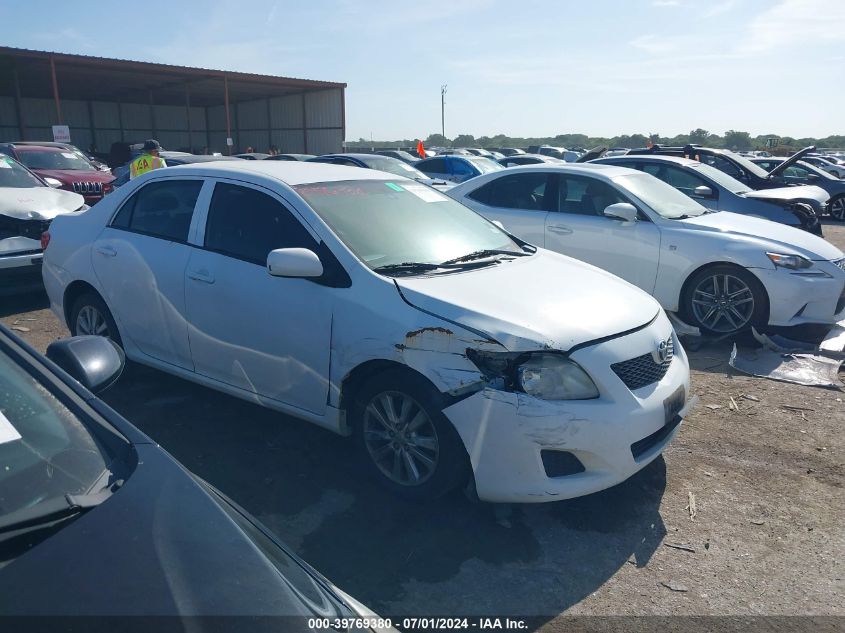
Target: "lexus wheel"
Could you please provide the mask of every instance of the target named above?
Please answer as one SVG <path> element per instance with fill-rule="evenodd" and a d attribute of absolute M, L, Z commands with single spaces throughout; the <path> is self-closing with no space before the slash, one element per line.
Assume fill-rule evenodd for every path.
<path fill-rule="evenodd" d="M 840 195 L 830 200 L 830 217 L 838 221 L 845 221 L 845 195 Z"/>
<path fill-rule="evenodd" d="M 768 317 L 768 297 L 762 285 L 751 273 L 737 266 L 727 265 L 716 265 L 697 272 L 685 285 L 683 308 L 688 321 L 695 325 L 704 333 L 711 335 L 726 335 L 740 332 L 765 323 Z"/>

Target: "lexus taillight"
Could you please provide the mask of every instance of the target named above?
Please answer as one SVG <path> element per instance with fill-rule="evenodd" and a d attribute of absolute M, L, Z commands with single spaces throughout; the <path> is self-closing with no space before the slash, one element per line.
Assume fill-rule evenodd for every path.
<path fill-rule="evenodd" d="M 50 242 L 51 237 L 49 231 L 44 231 L 41 235 L 40 239 L 41 249 L 46 250 Z"/>

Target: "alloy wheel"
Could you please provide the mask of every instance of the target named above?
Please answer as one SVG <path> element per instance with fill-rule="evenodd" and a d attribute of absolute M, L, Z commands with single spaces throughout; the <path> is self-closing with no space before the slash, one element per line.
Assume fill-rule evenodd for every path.
<path fill-rule="evenodd" d="M 108 323 L 105 317 L 96 307 L 89 305 L 85 305 L 78 312 L 76 322 L 76 334 L 81 335 L 94 335 L 106 337 L 110 337 L 110 333 L 108 327 Z"/>
<path fill-rule="evenodd" d="M 407 394 L 394 391 L 385 391 L 374 396 L 364 409 L 362 430 L 364 443 L 371 458 L 380 471 L 394 483 L 405 486 L 418 486 L 431 478 L 437 468 L 440 451 L 439 441 L 433 422 L 423 407 Z"/>
<path fill-rule="evenodd" d="M 831 202 L 830 211 L 830 215 L 835 219 L 841 221 L 845 220 L 845 196 L 840 196 Z"/>
<path fill-rule="evenodd" d="M 692 310 L 697 321 L 706 328 L 715 332 L 726 333 L 738 331 L 748 325 L 754 313 L 755 303 L 753 291 L 746 282 L 735 275 L 720 273 L 706 277 L 694 288 L 692 296 Z"/>

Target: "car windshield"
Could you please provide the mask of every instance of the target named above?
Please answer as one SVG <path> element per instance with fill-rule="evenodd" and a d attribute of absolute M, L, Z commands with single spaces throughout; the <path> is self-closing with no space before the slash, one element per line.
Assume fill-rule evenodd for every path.
<path fill-rule="evenodd" d="M 103 445 L 97 441 L 78 417 L 0 348 L 0 518 L 50 499 L 88 493 L 107 471 L 111 456 Z"/>
<path fill-rule="evenodd" d="M 522 253 L 521 247 L 499 228 L 466 207 L 426 185 L 403 179 L 394 181 L 372 180 L 317 183 L 300 185 L 293 187 L 358 258 L 372 269 L 409 263 L 435 264 L 481 251 L 504 250 Z"/>
<path fill-rule="evenodd" d="M 66 151 L 27 150 L 19 152 L 20 161 L 30 169 L 61 170 L 97 171 L 95 167 L 89 162 L 74 152 Z"/>
<path fill-rule="evenodd" d="M 28 188 L 46 186 L 39 179 L 12 159 L 8 157 L 0 155 L 0 187 L 17 188 Z"/>
<path fill-rule="evenodd" d="M 491 159 L 483 157 L 466 156 L 464 158 L 475 166 L 483 174 L 504 169 L 502 165 Z"/>
<path fill-rule="evenodd" d="M 744 169 L 752 173 L 758 177 L 763 178 L 768 177 L 768 172 L 748 159 L 740 155 L 730 151 L 725 151 L 723 154 L 728 156 Z"/>
<path fill-rule="evenodd" d="M 749 192 L 749 187 L 745 184 L 722 171 L 709 165 L 702 163 L 690 165 L 690 168 L 694 169 L 704 176 L 715 182 L 720 186 L 735 194 L 741 194 Z"/>
<path fill-rule="evenodd" d="M 698 216 L 706 213 L 707 209 L 670 185 L 648 174 L 643 173 L 620 176 L 613 179 L 614 183 L 623 188 L 636 198 L 647 205 L 662 217 L 669 219 L 679 219 Z"/>
<path fill-rule="evenodd" d="M 390 157 L 374 155 L 363 159 L 362 160 L 369 168 L 387 172 L 392 174 L 406 177 L 414 179 L 428 179 L 427 175 L 408 164 L 398 159 Z"/>

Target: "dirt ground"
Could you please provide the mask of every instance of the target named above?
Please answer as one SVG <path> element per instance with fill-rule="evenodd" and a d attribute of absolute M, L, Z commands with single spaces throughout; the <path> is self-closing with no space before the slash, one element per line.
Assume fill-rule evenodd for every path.
<path fill-rule="evenodd" d="M 458 493 L 431 505 L 414 505 L 395 500 L 361 474 L 347 441 L 307 424 L 134 364 L 103 398 L 185 464 L 254 513 L 307 560 L 337 584 L 384 615 L 532 615 L 554 628 L 562 627 L 561 615 L 845 615 L 843 426 L 845 411 L 844 392 L 786 384 L 740 375 L 727 365 L 731 343 L 724 342 L 691 352 L 693 391 L 701 401 L 663 456 L 633 478 L 613 489 L 581 499 L 536 506 L 470 504 Z M 67 331 L 46 308 L 46 298 L 38 296 L 0 298 L 0 318 L 40 350 Z M 845 251 L 845 225 L 827 225 L 826 236 Z"/>

